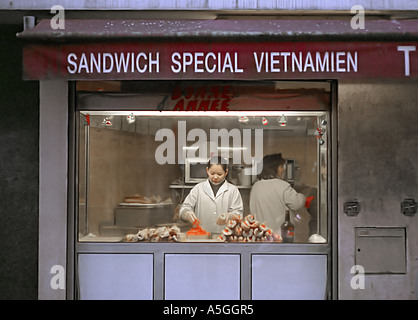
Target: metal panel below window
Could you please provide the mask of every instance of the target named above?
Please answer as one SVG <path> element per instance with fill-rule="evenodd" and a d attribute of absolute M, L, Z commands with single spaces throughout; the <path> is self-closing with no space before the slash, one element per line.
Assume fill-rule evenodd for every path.
<path fill-rule="evenodd" d="M 153 299 L 153 254 L 79 254 L 78 269 L 80 292 L 80 298 L 84 300 L 149 300 Z"/>
<path fill-rule="evenodd" d="M 191 254 L 167 254 L 165 257 L 165 299 L 172 300 L 240 300 L 240 255 Z"/>
<path fill-rule="evenodd" d="M 327 274 L 327 255 L 252 255 L 252 299 L 257 300 L 323 300 L 326 296 Z"/>

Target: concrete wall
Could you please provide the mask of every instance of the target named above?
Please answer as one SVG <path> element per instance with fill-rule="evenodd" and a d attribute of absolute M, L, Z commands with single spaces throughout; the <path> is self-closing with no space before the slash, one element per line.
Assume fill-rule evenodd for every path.
<path fill-rule="evenodd" d="M 68 81 L 40 81 L 39 94 L 40 115 L 39 122 L 39 238 L 38 261 L 38 298 L 51 300 L 58 299 L 66 299 L 66 288 L 62 270 L 66 270 L 67 262 L 67 224 L 68 156 Z"/>
<path fill-rule="evenodd" d="M 39 114 L 38 101 L 39 83 L 34 81 L 22 82 L 22 50 L 21 43 L 16 39 L 15 34 L 21 31 L 21 27 L 0 25 L 0 110 L 1 114 L 0 137 L 0 300 L 7 299 L 37 299 L 38 237 L 38 164 L 38 150 Z"/>
<path fill-rule="evenodd" d="M 406 198 L 414 198 L 418 201 L 418 118 L 417 95 L 418 81 L 407 81 L 403 82 L 351 83 L 339 82 L 338 118 L 338 197 L 339 295 L 339 299 L 417 299 L 416 284 L 418 276 L 418 215 L 407 217 L 400 212 L 400 203 Z M 365 275 L 365 289 L 352 290 L 350 284 L 354 275 L 349 272 L 355 262 L 355 227 L 368 227 L 370 226 L 393 227 L 406 227 L 407 274 L 399 274 Z M 343 202 L 356 198 L 361 204 L 361 213 L 356 217 L 348 217 L 343 212 Z"/>

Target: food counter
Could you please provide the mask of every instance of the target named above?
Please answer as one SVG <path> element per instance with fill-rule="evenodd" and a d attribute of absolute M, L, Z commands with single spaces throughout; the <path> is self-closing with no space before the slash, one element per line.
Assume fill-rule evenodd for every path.
<path fill-rule="evenodd" d="M 249 215 L 245 217 L 227 221 L 221 235 L 205 235 L 204 229 L 197 225 L 179 227 L 175 224 L 140 229 L 137 233 L 129 234 L 122 237 L 104 238 L 88 237 L 78 244 L 79 298 L 84 299 L 118 298 L 123 299 L 203 299 L 207 300 L 262 299 L 326 299 L 330 291 L 327 286 L 330 247 L 327 243 L 315 243 L 315 238 L 310 239 L 311 243 L 283 243 L 279 235 L 274 235 L 266 225 L 255 220 L 253 216 Z M 203 231 L 194 234 L 193 230 Z M 99 243 L 105 241 L 113 243 Z"/>

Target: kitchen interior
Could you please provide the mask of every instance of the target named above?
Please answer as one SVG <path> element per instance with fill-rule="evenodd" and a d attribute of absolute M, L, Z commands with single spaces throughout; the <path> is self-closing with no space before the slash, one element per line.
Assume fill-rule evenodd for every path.
<path fill-rule="evenodd" d="M 178 208 L 194 185 L 206 177 L 192 169 L 195 160 L 207 161 L 210 155 L 217 154 L 229 159 L 228 181 L 238 187 L 244 203 L 243 217 L 250 215 L 249 204 L 251 187 L 257 180 L 257 168 L 264 155 L 279 153 L 286 159 L 285 179 L 299 192 L 315 197 L 309 210 L 305 208 L 291 214 L 291 220 L 295 227 L 295 243 L 310 243 L 312 235 L 320 237 L 324 243 L 327 238 L 327 183 L 328 135 L 329 115 L 322 106 L 316 108 L 314 103 L 303 110 L 272 111 L 274 104 L 274 95 L 269 92 L 262 96 L 241 89 L 241 94 L 234 93 L 231 111 L 173 111 L 128 110 L 123 104 L 111 111 L 111 106 L 100 110 L 83 110 L 78 113 L 78 219 L 79 242 L 123 242 L 127 234 L 135 234 L 143 228 L 178 227 L 183 233 L 190 229 L 191 225 L 178 219 Z M 263 102 L 266 110 L 246 110 L 245 101 L 253 106 L 252 99 Z M 211 140 L 211 131 L 222 130 L 231 136 L 226 141 L 220 134 L 216 142 Z M 275 85 L 275 94 L 281 90 L 289 97 L 289 91 L 297 89 L 290 87 L 282 88 Z M 160 132 L 173 132 L 161 140 L 156 138 Z M 244 132 L 250 133 L 250 143 L 244 144 Z M 298 100 L 306 103 L 307 94 L 299 95 Z M 262 142 L 256 139 L 256 130 L 261 134 Z M 106 99 L 114 101 L 114 96 L 110 95 Z M 290 84 L 300 90 L 298 84 Z M 189 134 L 198 133 L 200 138 Z M 323 94 L 324 89 L 315 89 Z M 162 164 L 158 157 L 167 162 Z M 313 93 L 311 88 L 305 92 Z M 244 99 L 244 94 L 251 98 Z M 128 105 L 131 98 L 128 94 Z M 183 126 L 186 131 L 181 133 Z"/>

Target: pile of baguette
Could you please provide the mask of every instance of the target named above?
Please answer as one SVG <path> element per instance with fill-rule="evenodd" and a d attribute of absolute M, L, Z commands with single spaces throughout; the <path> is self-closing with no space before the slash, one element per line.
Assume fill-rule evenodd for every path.
<path fill-rule="evenodd" d="M 241 216 L 237 215 L 233 218 L 225 221 L 225 227 L 222 231 L 222 233 L 218 238 L 219 241 L 232 242 L 263 242 L 272 241 L 281 242 L 281 237 L 273 233 L 271 229 L 267 227 L 265 223 L 261 223 L 255 219 L 254 215 L 247 215 L 243 220 Z"/>
<path fill-rule="evenodd" d="M 129 234 L 125 236 L 124 241 L 127 242 L 138 242 L 142 241 L 151 242 L 184 242 L 186 239 L 186 234 L 181 232 L 179 226 L 173 225 L 175 226 L 169 227 L 147 228 L 139 230 L 137 234 Z"/>
<path fill-rule="evenodd" d="M 265 223 L 261 223 L 255 219 L 253 215 L 247 215 L 244 219 L 238 215 L 231 219 L 225 219 L 225 227 L 215 241 L 220 242 L 268 242 L 266 241 L 283 242 L 280 236 L 273 233 L 271 229 L 267 227 Z M 187 238 L 186 233 L 182 233 L 178 226 L 175 225 L 170 227 L 165 226 L 156 228 L 147 228 L 139 230 L 137 234 L 129 234 L 125 236 L 124 241 L 127 242 L 185 242 Z"/>

